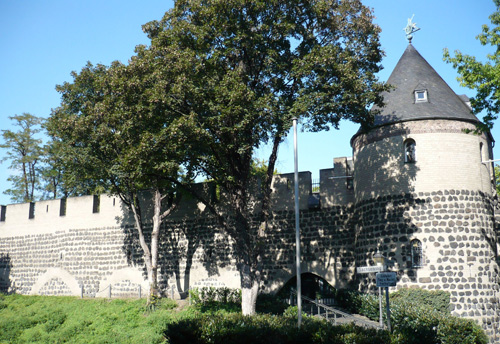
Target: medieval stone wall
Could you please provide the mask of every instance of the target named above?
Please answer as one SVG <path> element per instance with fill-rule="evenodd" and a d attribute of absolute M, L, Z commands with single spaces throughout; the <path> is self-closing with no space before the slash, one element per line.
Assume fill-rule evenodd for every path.
<path fill-rule="evenodd" d="M 115 218 L 109 217 L 108 226 L 104 220 L 101 227 L 87 228 L 66 228 L 55 220 L 52 226 L 58 230 L 49 231 L 46 227 L 42 232 L 22 230 L 17 234 L 13 231 L 10 236 L 4 232 L 0 241 L 0 290 L 25 294 L 68 295 L 83 295 L 89 297 L 109 297 L 111 288 L 112 297 L 137 296 L 146 289 L 144 265 L 136 231 L 130 223 L 129 214 L 125 213 L 119 216 L 122 225 L 118 225 Z M 216 224 L 215 220 L 207 214 L 203 213 L 194 216 L 170 218 L 165 222 L 160 239 L 159 260 L 159 281 L 161 289 L 167 296 L 186 297 L 190 287 L 219 286 L 239 288 L 240 278 L 233 253 L 231 240 Z M 303 272 L 311 272 L 324 277 L 328 282 L 338 287 L 345 287 L 352 278 L 354 270 L 354 257 L 349 247 L 352 243 L 353 234 L 349 227 L 349 211 L 344 205 L 319 209 L 301 209 L 301 220 Z M 284 209 L 275 212 L 265 236 L 263 292 L 277 292 L 295 273 L 295 215 L 293 210 Z M 87 214 L 91 217 L 97 214 Z"/>
<path fill-rule="evenodd" d="M 486 135 L 477 135 L 472 132 L 475 128 L 474 124 L 466 122 L 446 120 L 422 120 L 418 121 L 398 123 L 377 128 L 366 134 L 361 134 L 353 139 L 354 157 L 355 166 L 354 177 L 356 201 L 401 193 L 428 192 L 458 188 L 470 190 L 480 190 L 486 193 L 493 193 L 493 168 L 491 163 L 484 164 L 481 162 L 491 158 L 491 143 Z M 408 139 L 413 139 L 416 143 L 416 161 L 411 163 L 405 163 L 405 153 L 404 142 Z"/>
<path fill-rule="evenodd" d="M 358 266 L 375 264 L 372 259 L 377 247 L 396 264 L 392 270 L 398 273 L 398 288 L 406 288 L 419 287 L 431 290 L 445 290 L 451 294 L 452 314 L 476 319 L 490 335 L 498 325 L 499 269 L 497 262 L 497 239 L 494 226 L 493 201 L 489 195 L 476 191 L 451 189 L 433 192 L 423 192 L 382 197 L 361 202 L 356 205 L 359 219 L 356 236 L 356 262 Z M 422 266 L 413 266 L 411 242 L 416 239 L 422 243 L 423 262 Z M 361 290 L 373 290 L 375 286 L 375 275 L 366 277 L 359 277 Z"/>

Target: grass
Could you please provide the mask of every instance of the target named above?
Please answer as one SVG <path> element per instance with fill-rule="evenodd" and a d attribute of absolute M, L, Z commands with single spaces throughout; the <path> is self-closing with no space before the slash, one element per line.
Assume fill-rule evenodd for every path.
<path fill-rule="evenodd" d="M 122 299 L 81 299 L 73 297 L 5 295 L 0 294 L 0 344 L 7 343 L 137 343 L 145 344 L 154 343 L 184 344 L 197 343 L 236 343 L 240 344 L 253 343 L 287 344 L 310 343 L 385 343 L 385 340 L 372 340 L 380 334 L 360 332 L 361 328 L 347 327 L 334 327 L 324 321 L 308 317 L 304 319 L 304 327 L 299 333 L 296 328 L 296 311 L 292 307 L 280 315 L 266 314 L 262 313 L 253 317 L 243 317 L 238 306 L 230 303 L 211 302 L 182 307 L 170 299 L 161 299 L 154 311 L 148 311 L 144 300 Z M 343 340 L 354 335 L 357 339 Z M 264 306 L 270 301 L 260 303 Z"/>
<path fill-rule="evenodd" d="M 297 307 L 289 307 L 284 310 L 269 298 L 261 297 L 257 305 L 261 313 L 251 317 L 241 315 L 239 306 L 233 302 L 220 302 L 212 300 L 182 307 L 170 299 L 160 299 L 154 310 L 147 310 L 145 300 L 129 299 L 80 299 L 75 297 L 0 295 L 0 343 L 118 343 L 219 344 L 297 344 L 301 343 L 322 344 L 408 344 L 412 343 L 485 344 L 488 340 L 481 328 L 471 320 L 455 318 L 406 301 L 399 306 L 395 302 L 393 310 L 395 331 L 392 335 L 383 330 L 365 329 L 351 325 L 334 326 L 323 320 L 305 315 L 300 330 L 296 327 Z M 431 339 L 421 341 L 426 336 Z"/>
<path fill-rule="evenodd" d="M 145 300 L 130 300 L 116 299 L 111 301 L 103 299 L 80 299 L 72 297 L 25 296 L 17 295 L 0 295 L 0 343 L 165 343 L 164 331 L 166 322 L 177 317 L 176 304 L 171 300 L 162 300 L 154 312 L 146 312 Z"/>

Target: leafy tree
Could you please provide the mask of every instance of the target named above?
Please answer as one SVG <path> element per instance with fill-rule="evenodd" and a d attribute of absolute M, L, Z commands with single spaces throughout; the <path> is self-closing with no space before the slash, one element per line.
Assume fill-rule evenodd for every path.
<path fill-rule="evenodd" d="M 43 119 L 27 113 L 22 114 L 9 117 L 19 129 L 18 131 L 5 130 L 1 130 L 4 143 L 0 144 L 0 148 L 7 149 L 7 155 L 0 161 L 10 161 L 10 168 L 18 173 L 10 176 L 7 180 L 12 183 L 13 187 L 6 190 L 4 193 L 11 196 L 11 200 L 15 202 L 29 202 L 34 201 L 36 197 L 35 192 L 38 188 L 40 175 L 38 169 L 43 152 L 42 145 L 42 141 L 38 136 L 42 128 Z"/>
<path fill-rule="evenodd" d="M 62 197 L 68 197 L 67 193 L 63 191 L 63 169 L 59 151 L 58 149 L 60 145 L 57 141 L 52 141 L 43 147 L 42 165 L 39 169 L 41 183 L 40 188 L 43 194 L 42 199 L 56 199 Z"/>
<path fill-rule="evenodd" d="M 147 272 L 150 300 L 157 295 L 158 243 L 161 224 L 164 218 L 174 210 L 180 199 L 180 195 L 172 181 L 183 177 L 181 168 L 184 152 L 189 146 L 180 133 L 183 119 L 178 119 L 160 103 L 151 102 L 148 96 L 155 79 L 148 66 L 138 59 L 133 59 L 127 67 L 116 61 L 110 67 L 88 64 L 78 73 L 72 72 L 73 82 L 57 86 L 57 90 L 62 94 L 62 105 L 54 110 L 48 121 L 47 127 L 50 134 L 58 144 L 66 178 L 90 187 L 93 192 L 107 191 L 118 196 L 133 214 Z M 154 207 L 151 219 L 145 219 L 146 212 L 143 204 L 148 204 Z M 150 241 L 145 234 L 147 222 L 152 223 Z M 145 203 L 140 198 L 149 196 Z M 146 188 L 152 192 L 143 192 Z"/>
<path fill-rule="evenodd" d="M 43 148 L 42 164 L 39 169 L 41 182 L 40 189 L 43 199 L 54 199 L 80 196 L 85 195 L 98 194 L 109 191 L 109 187 L 103 183 L 100 179 L 95 180 L 76 172 L 79 171 L 80 164 L 78 159 L 75 159 L 74 150 L 68 149 L 68 146 L 63 144 L 57 140 L 50 140 Z"/>
<path fill-rule="evenodd" d="M 255 303 L 261 280 L 261 263 L 265 245 L 264 234 L 270 214 L 269 204 L 271 181 L 280 144 L 291 127 L 293 117 L 300 118 L 306 128 L 313 131 L 327 130 L 332 126 L 337 128 L 341 119 L 348 119 L 366 126 L 371 124 L 373 115 L 368 109 L 371 104 L 382 105 L 380 91 L 388 89 L 374 77 L 380 69 L 381 53 L 378 37 L 379 28 L 373 24 L 371 12 L 358 1 L 317 0 L 310 1 L 178 0 L 173 9 L 167 12 L 161 21 L 152 21 L 142 27 L 152 41 L 150 47 L 138 47 L 138 58 L 153 68 L 158 79 L 150 95 L 150 101 L 165 104 L 187 121 L 183 129 L 193 144 L 193 150 L 186 152 L 187 164 L 216 183 L 220 189 L 224 202 L 197 196 L 207 206 L 234 241 L 234 251 L 241 277 L 243 314 L 255 313 Z M 262 218 L 255 225 L 254 204 L 251 200 L 252 157 L 256 148 L 270 141 L 272 146 L 268 162 L 261 206 Z"/>
<path fill-rule="evenodd" d="M 471 105 L 475 114 L 487 111 L 483 118 L 483 124 L 478 125 L 479 131 L 488 131 L 493 127 L 493 123 L 497 118 L 500 111 L 500 6 L 500 0 L 494 0 L 497 10 L 489 18 L 494 27 L 483 25 L 482 32 L 477 38 L 483 46 L 491 46 L 493 49 L 493 53 L 488 55 L 486 62 L 478 61 L 474 56 L 463 54 L 457 50 L 453 58 L 446 48 L 444 52 L 444 60 L 452 64 L 459 74 L 458 80 L 461 86 L 467 87 L 477 91 L 477 95 L 471 98 Z"/>

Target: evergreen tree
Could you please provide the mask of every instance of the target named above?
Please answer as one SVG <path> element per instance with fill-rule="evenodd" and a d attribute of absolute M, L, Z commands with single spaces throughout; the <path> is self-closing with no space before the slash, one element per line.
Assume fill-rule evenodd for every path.
<path fill-rule="evenodd" d="M 16 172 L 7 179 L 13 185 L 3 193 L 10 195 L 13 202 L 30 202 L 36 199 L 36 191 L 39 186 L 40 180 L 40 172 L 38 168 L 41 162 L 43 154 L 42 141 L 38 135 L 42 130 L 43 119 L 27 113 L 20 115 L 16 115 L 8 118 L 14 122 L 14 126 L 19 128 L 17 131 L 7 130 L 1 130 L 3 141 L 0 147 L 7 150 L 6 156 L 0 161 L 10 161 L 10 169 Z"/>

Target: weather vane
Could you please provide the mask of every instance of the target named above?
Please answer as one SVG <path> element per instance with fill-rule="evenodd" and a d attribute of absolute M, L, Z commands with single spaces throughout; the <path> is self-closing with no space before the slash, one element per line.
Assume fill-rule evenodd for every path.
<path fill-rule="evenodd" d="M 414 14 L 412 17 L 408 19 L 408 21 L 407 26 L 403 29 L 405 32 L 408 40 L 410 44 L 412 44 L 411 43 L 413 36 L 412 34 L 415 32 L 420 30 L 421 29 L 416 26 L 416 23 L 411 22 L 413 21 Z"/>

